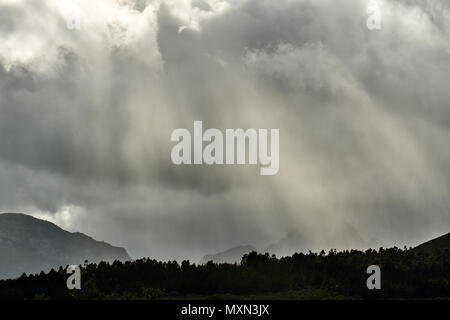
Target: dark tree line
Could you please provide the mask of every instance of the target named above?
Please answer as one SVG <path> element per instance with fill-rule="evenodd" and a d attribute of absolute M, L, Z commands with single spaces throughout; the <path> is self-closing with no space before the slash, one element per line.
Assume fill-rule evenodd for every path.
<path fill-rule="evenodd" d="M 196 265 L 184 260 L 181 265 L 176 262 L 161 262 L 147 258 L 125 263 L 117 261 L 113 263 L 86 264 L 81 267 L 82 290 L 68 290 L 66 286 L 67 274 L 65 268 L 35 275 L 24 275 L 18 279 L 0 281 L 0 298 L 5 299 L 167 299 L 198 295 L 206 297 L 227 297 L 231 295 L 241 297 L 318 298 L 361 298 L 368 299 L 425 298 L 450 298 L 450 250 L 446 249 L 434 252 L 420 252 L 395 248 L 385 249 L 381 248 L 377 250 L 370 249 L 364 252 L 356 250 L 338 252 L 334 249 L 327 253 L 298 253 L 288 257 L 278 258 L 264 254 L 253 252 L 244 256 L 241 264 L 215 264 L 210 262 L 205 265 Z M 366 272 L 368 265 L 378 265 L 381 269 L 382 290 L 367 290 L 366 281 L 369 276 Z"/>

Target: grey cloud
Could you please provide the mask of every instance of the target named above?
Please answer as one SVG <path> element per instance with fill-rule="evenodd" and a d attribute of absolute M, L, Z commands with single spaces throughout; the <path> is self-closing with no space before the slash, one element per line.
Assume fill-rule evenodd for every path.
<path fill-rule="evenodd" d="M 352 224 L 368 239 L 376 236 L 388 244 L 412 244 L 442 232 L 449 232 L 450 184 L 450 118 L 448 80 L 450 68 L 450 13 L 445 1 L 382 1 L 382 30 L 372 32 L 365 27 L 367 2 L 241 0 L 180 2 L 174 1 L 97 1 L 95 6 L 113 14 L 88 14 L 93 3 L 80 1 L 84 15 L 82 31 L 69 31 L 55 1 L 0 5 L 0 50 L 0 211 L 27 211 L 114 243 L 125 245 L 134 256 L 148 255 L 164 258 L 199 258 L 203 253 L 219 251 L 242 243 L 262 247 L 280 238 L 294 227 L 308 225 L 311 238 L 344 221 Z M 170 132 L 178 127 L 192 128 L 193 120 L 202 120 L 206 126 L 221 128 L 280 128 L 280 174 L 267 178 L 260 177 L 255 167 L 176 167 L 170 163 Z M 38 29 L 48 25 L 49 33 Z"/>

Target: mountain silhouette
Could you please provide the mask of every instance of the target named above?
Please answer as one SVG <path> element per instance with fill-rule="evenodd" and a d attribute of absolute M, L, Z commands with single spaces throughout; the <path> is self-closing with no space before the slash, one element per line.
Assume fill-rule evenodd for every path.
<path fill-rule="evenodd" d="M 247 245 L 248 246 L 241 246 L 235 247 L 220 253 L 207 255 L 204 256 L 199 263 L 202 264 L 206 264 L 207 262 L 212 261 L 215 263 L 240 263 L 243 255 L 257 250 L 255 247 Z"/>
<path fill-rule="evenodd" d="M 17 277 L 24 273 L 37 273 L 72 264 L 81 264 L 86 260 L 93 262 L 121 260 L 126 261 L 131 259 L 124 248 L 115 247 L 105 242 L 97 241 L 86 235 L 78 232 L 72 233 L 62 229 L 53 223 L 23 214 L 5 213 L 0 215 L 0 278 L 12 278 Z"/>
<path fill-rule="evenodd" d="M 306 253 L 309 251 L 318 252 L 322 250 L 336 249 L 340 250 L 351 249 L 366 249 L 371 246 L 376 247 L 380 244 L 380 240 L 373 238 L 368 241 L 363 238 L 353 225 L 345 222 L 332 229 L 324 229 L 317 233 L 313 233 L 305 226 L 294 229 L 289 232 L 282 238 L 278 241 L 269 245 L 270 246 L 256 248 L 252 246 L 238 246 L 216 254 L 212 254 L 204 256 L 199 263 L 204 264 L 210 261 L 217 263 L 240 263 L 243 255 L 252 251 L 264 253 L 274 254 L 279 257 L 284 256 L 289 256 L 295 253 L 302 252 Z"/>

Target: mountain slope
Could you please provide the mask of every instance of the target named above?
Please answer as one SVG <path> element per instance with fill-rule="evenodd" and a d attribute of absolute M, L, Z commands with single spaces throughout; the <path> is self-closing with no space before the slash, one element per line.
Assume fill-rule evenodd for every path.
<path fill-rule="evenodd" d="M 215 263 L 240 263 L 243 255 L 244 255 L 252 251 L 257 251 L 255 250 L 257 249 L 252 246 L 238 246 L 225 251 L 220 253 L 209 255 L 205 255 L 199 263 L 201 264 L 205 264 L 209 261 L 213 261 Z"/>
<path fill-rule="evenodd" d="M 87 260 L 91 262 L 122 260 L 131 260 L 124 248 L 116 247 L 104 242 L 97 241 L 81 233 L 71 233 L 64 230 L 52 223 L 22 214 L 5 213 L 0 215 L 0 278 L 10 278 L 20 276 L 23 272 L 30 273 L 37 273 L 42 270 L 47 271 L 52 268 L 56 268 L 70 264 L 79 264 Z"/>
<path fill-rule="evenodd" d="M 431 252 L 448 249 L 450 250 L 450 233 L 448 233 L 444 235 L 426 242 L 414 248 L 414 250 L 422 252 Z"/>

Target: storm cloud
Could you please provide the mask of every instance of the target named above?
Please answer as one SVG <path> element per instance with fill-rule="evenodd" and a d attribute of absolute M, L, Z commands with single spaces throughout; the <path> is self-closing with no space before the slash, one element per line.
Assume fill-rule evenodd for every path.
<path fill-rule="evenodd" d="M 203 254 L 222 251 L 236 245 L 249 244 L 263 248 L 295 228 L 305 230 L 308 237 L 318 237 L 349 223 L 366 239 L 377 238 L 380 245 L 412 245 L 450 230 L 450 5 L 445 1 L 378 1 L 381 14 L 381 30 L 369 30 L 366 25 L 368 1 L 298 0 L 126 0 L 70 1 L 0 0 L 0 212 L 25 212 L 55 222 L 65 228 L 125 247 L 133 257 L 148 256 L 163 259 L 199 259 Z M 280 172 L 274 176 L 260 176 L 256 166 L 176 166 L 171 163 L 171 132 L 178 127 L 192 130 L 193 120 L 201 120 L 207 128 L 280 128 Z M 80 13 L 81 30 L 71 30 L 66 24 L 76 8 Z"/>

